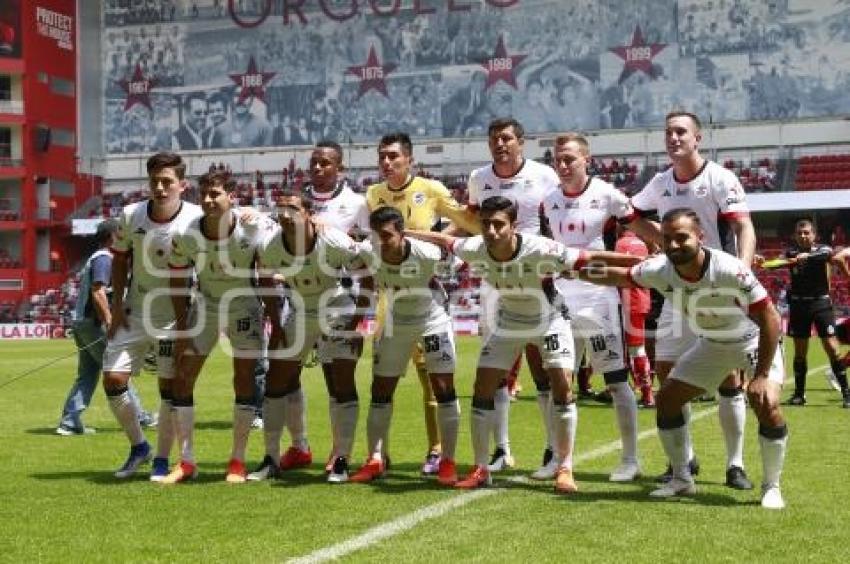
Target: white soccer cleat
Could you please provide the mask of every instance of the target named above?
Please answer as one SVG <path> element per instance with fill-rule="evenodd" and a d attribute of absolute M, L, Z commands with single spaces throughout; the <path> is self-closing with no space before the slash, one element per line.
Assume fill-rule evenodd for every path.
<path fill-rule="evenodd" d="M 840 385 L 834 373 L 830 368 L 825 371 L 825 376 L 828 384 L 833 390 L 837 391 L 841 391 Z"/>
<path fill-rule="evenodd" d="M 510 452 L 501 447 L 497 447 L 494 452 L 488 465 L 489 472 L 499 472 L 509 468 L 513 468 L 515 464 L 514 459 Z"/>
<path fill-rule="evenodd" d="M 612 471 L 609 477 L 609 482 L 630 482 L 635 480 L 642 475 L 640 465 L 635 462 L 624 462 Z"/>
<path fill-rule="evenodd" d="M 547 462 L 545 455 L 544 457 L 544 464 L 534 472 L 532 473 L 530 477 L 535 480 L 549 480 L 555 477 L 559 468 L 559 464 L 553 455 Z"/>
<path fill-rule="evenodd" d="M 663 498 L 667 498 L 696 495 L 696 487 L 693 480 L 686 480 L 676 476 L 674 476 L 670 481 L 650 493 L 650 497 Z"/>
<path fill-rule="evenodd" d="M 762 508 L 780 510 L 785 508 L 785 504 L 779 486 L 772 486 L 764 487 L 763 485 L 763 493 L 761 503 Z"/>

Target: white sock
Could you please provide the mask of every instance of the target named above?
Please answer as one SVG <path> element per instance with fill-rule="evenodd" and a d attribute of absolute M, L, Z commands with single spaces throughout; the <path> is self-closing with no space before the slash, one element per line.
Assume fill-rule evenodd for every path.
<path fill-rule="evenodd" d="M 578 415 L 576 406 L 574 402 L 567 404 L 562 404 L 552 405 L 550 410 L 551 424 L 554 438 L 553 445 L 553 453 L 561 468 L 572 469 Z"/>
<path fill-rule="evenodd" d="M 353 450 L 353 446 L 356 434 L 356 428 L 359 415 L 359 403 L 356 399 L 348 402 L 336 404 L 336 419 L 338 438 L 335 455 L 350 458 Z"/>
<path fill-rule="evenodd" d="M 456 399 L 452 401 L 438 404 L 438 411 L 437 413 L 440 430 L 442 445 L 442 456 L 453 461 L 455 456 L 460 418 L 460 410 L 459 401 Z"/>
<path fill-rule="evenodd" d="M 746 417 L 746 404 L 743 393 L 739 393 L 732 397 L 719 396 L 718 415 L 725 442 L 727 457 L 727 468 L 734 466 L 744 468 L 743 455 L 743 448 Z"/>
<path fill-rule="evenodd" d="M 507 386 L 502 386 L 497 389 L 494 397 L 495 409 L 493 433 L 496 447 L 501 447 L 506 453 L 510 454 L 509 424 L 510 404 L 511 406 L 510 397 Z"/>
<path fill-rule="evenodd" d="M 674 476 L 690 481 L 691 479 L 689 464 L 688 449 L 690 443 L 688 426 L 686 425 L 671 429 L 658 429 L 658 433 L 662 443 L 665 453 L 670 461 Z"/>
<path fill-rule="evenodd" d="M 335 397 L 329 396 L 328 401 L 328 411 L 332 442 L 332 452 L 333 456 L 337 456 L 340 438 L 339 437 L 339 424 L 337 410 L 339 405 Z"/>
<path fill-rule="evenodd" d="M 612 397 L 622 444 L 622 450 L 621 461 L 625 463 L 637 463 L 637 436 L 638 432 L 636 399 L 633 390 L 626 381 L 608 385 Z"/>
<path fill-rule="evenodd" d="M 173 408 L 171 400 L 161 399 L 157 429 L 157 444 L 156 457 L 168 459 L 174 443 L 176 428 L 176 422 L 173 416 Z"/>
<path fill-rule="evenodd" d="M 779 486 L 782 471 L 786 452 L 788 436 L 778 439 L 769 439 L 759 434 L 759 441 L 763 467 L 763 479 L 762 483 L 763 487 Z"/>
<path fill-rule="evenodd" d="M 472 406 L 471 429 L 472 443 L 474 454 L 474 462 L 476 466 L 481 466 L 485 467 L 488 465 L 489 449 L 489 439 L 492 427 L 494 423 L 495 410 L 491 409 L 484 409 Z"/>
<path fill-rule="evenodd" d="M 122 427 L 132 446 L 142 443 L 146 440 L 139 421 L 139 416 L 137 407 L 132 401 L 128 391 L 125 390 L 122 394 L 115 396 L 107 396 L 109 405 L 112 412 L 116 419 Z"/>
<path fill-rule="evenodd" d="M 537 402 L 541 415 L 545 431 L 546 443 L 546 448 L 552 448 L 552 433 L 550 412 L 551 410 L 551 391 L 537 391 Z"/>
<path fill-rule="evenodd" d="M 684 418 L 686 427 L 689 428 L 691 419 L 692 412 L 691 407 L 691 403 L 689 402 L 684 404 L 682 408 L 682 414 Z M 693 445 L 688 433 L 687 449 L 688 457 L 688 461 L 695 459 L 695 453 L 693 449 Z"/>
<path fill-rule="evenodd" d="M 230 458 L 244 462 L 247 445 L 252 423 L 255 415 L 255 409 L 253 405 L 235 403 L 233 407 L 233 444 Z"/>
<path fill-rule="evenodd" d="M 306 406 L 304 393 L 302 387 L 284 396 L 287 401 L 286 416 L 286 425 L 290 433 L 293 445 L 303 451 L 309 450 L 306 433 Z"/>
<path fill-rule="evenodd" d="M 280 457 L 280 446 L 281 438 L 286 417 L 286 411 L 287 404 L 286 397 L 276 397 L 274 398 L 266 396 L 263 402 L 263 414 L 265 451 L 267 455 L 272 457 L 276 465 L 279 461 Z"/>
<path fill-rule="evenodd" d="M 194 464 L 195 460 L 193 445 L 194 425 L 194 406 L 174 406 L 174 418 L 177 425 L 177 437 L 180 450 L 180 460 L 186 462 Z"/>
<path fill-rule="evenodd" d="M 391 403 L 371 403 L 367 419 L 367 438 L 369 453 L 372 458 L 382 459 L 385 452 L 385 441 L 388 433 L 393 411 L 393 404 Z"/>

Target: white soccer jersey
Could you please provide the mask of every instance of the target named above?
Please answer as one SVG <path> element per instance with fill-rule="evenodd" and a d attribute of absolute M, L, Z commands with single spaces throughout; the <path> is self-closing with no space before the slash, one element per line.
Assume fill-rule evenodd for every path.
<path fill-rule="evenodd" d="M 705 233 L 704 245 L 713 249 L 723 249 L 723 243 L 718 224 L 718 218 L 732 218 L 749 214 L 744 190 L 735 174 L 714 162 L 707 160 L 702 170 L 688 183 L 678 183 L 674 176 L 672 167 L 661 173 L 656 174 L 653 178 L 640 192 L 633 196 L 631 201 L 636 211 L 657 211 L 660 217 L 673 208 L 691 208 L 697 213 Z"/>
<path fill-rule="evenodd" d="M 435 245 L 420 240 L 405 238 L 406 250 L 404 258 L 400 264 L 391 264 L 380 259 L 379 254 L 374 251 L 370 240 L 360 244 L 363 255 L 363 262 L 369 266 L 376 288 L 386 293 L 388 301 L 388 317 L 396 324 L 416 324 L 435 319 L 447 317 L 446 308 L 447 296 L 443 288 L 435 278 L 435 274 L 445 270 L 445 262 L 441 249 Z"/>
<path fill-rule="evenodd" d="M 209 239 L 203 234 L 202 225 L 203 217 L 195 218 L 184 230 L 173 237 L 173 249 L 168 265 L 173 269 L 186 269 L 194 266 L 198 280 L 199 289 L 205 297 L 217 300 L 230 290 L 238 288 L 251 288 L 254 275 L 254 263 L 257 252 L 264 240 L 271 236 L 275 228 L 275 222 L 265 217 L 258 217 L 246 222 L 241 220 L 233 210 L 230 217 L 235 220 L 235 225 L 228 237 L 221 239 Z"/>
<path fill-rule="evenodd" d="M 312 213 L 324 223 L 332 226 L 348 234 L 355 230 L 359 230 L 365 232 L 369 232 L 369 212 L 365 197 L 354 192 L 346 182 L 340 181 L 334 190 L 328 193 L 315 192 L 311 187 L 306 188 L 305 193 L 313 204 Z"/>
<path fill-rule="evenodd" d="M 767 292 L 748 267 L 735 257 L 720 250 L 705 248 L 707 262 L 699 280 L 684 280 L 666 256 L 661 255 L 648 259 L 630 269 L 630 277 L 637 285 L 656 289 L 663 294 L 666 300 L 688 320 L 691 329 L 696 335 L 722 341 L 736 341 L 753 334 L 757 329 L 746 313 L 771 304 Z"/>
<path fill-rule="evenodd" d="M 540 234 L 540 205 L 544 198 L 553 190 L 559 190 L 559 178 L 551 167 L 526 158 L 521 168 L 514 176 L 507 178 L 498 176 L 491 165 L 475 169 L 471 174 L 468 181 L 468 203 L 471 208 L 477 209 L 483 201 L 492 196 L 506 197 L 517 205 L 517 230 L 523 233 Z"/>
<path fill-rule="evenodd" d="M 584 252 L 543 237 L 529 234 L 519 234 L 516 254 L 507 261 L 496 261 L 490 256 L 482 236 L 456 239 L 451 252 L 470 265 L 473 276 L 480 277 L 499 293 L 499 318 L 508 322 L 536 325 L 561 313 L 544 296 L 542 290 L 543 279 L 566 270 L 578 270 L 586 260 Z"/>
<path fill-rule="evenodd" d="M 174 313 L 169 295 L 164 294 L 154 299 L 145 313 L 143 307 L 145 296 L 153 291 L 168 289 L 170 276 L 168 263 L 172 248 L 172 238 L 178 233 L 185 230 L 189 223 L 203 214 L 199 206 L 183 201 L 178 211 L 168 222 L 157 222 L 150 218 L 151 201 L 147 200 L 125 206 L 119 218 L 119 227 L 115 243 L 112 247 L 112 251 L 117 254 L 130 255 L 132 262 L 131 278 L 124 303 L 130 310 L 132 314 L 140 316 L 146 313 L 156 326 L 174 319 Z"/>
<path fill-rule="evenodd" d="M 342 231 L 329 227 L 318 230 L 313 248 L 303 256 L 294 256 L 284 243 L 282 230 L 278 227 L 264 243 L 259 253 L 260 263 L 264 269 L 273 271 L 283 275 L 289 288 L 303 300 L 304 314 L 317 317 L 322 295 L 329 290 L 336 294 L 339 282 L 339 270 L 345 268 L 356 268 L 360 266 L 360 252 L 356 243 Z M 298 310 L 302 306 L 297 299 L 292 305 Z"/>

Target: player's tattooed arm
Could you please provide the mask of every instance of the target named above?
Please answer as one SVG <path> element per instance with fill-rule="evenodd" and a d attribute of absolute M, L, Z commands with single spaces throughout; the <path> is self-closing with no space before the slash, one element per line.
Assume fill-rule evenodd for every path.
<path fill-rule="evenodd" d="M 596 284 L 607 286 L 624 287 L 624 288 L 635 287 L 639 287 L 633 280 L 630 275 L 630 267 L 608 266 L 598 263 L 590 262 L 589 264 L 578 271 L 578 277 L 582 280 Z"/>

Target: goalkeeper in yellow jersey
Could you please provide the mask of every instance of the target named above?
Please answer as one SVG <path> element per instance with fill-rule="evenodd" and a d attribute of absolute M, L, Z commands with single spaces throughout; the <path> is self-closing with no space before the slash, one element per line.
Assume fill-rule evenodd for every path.
<path fill-rule="evenodd" d="M 443 217 L 451 219 L 453 231 L 462 230 L 472 234 L 480 233 L 480 225 L 476 214 L 456 201 L 445 186 L 439 181 L 416 176 L 412 172 L 413 157 L 411 140 L 407 133 L 399 132 L 383 135 L 378 146 L 378 166 L 384 181 L 369 187 L 367 191 L 367 204 L 370 211 L 385 206 L 394 207 L 402 213 L 406 229 L 429 230 L 435 228 Z M 412 357 L 422 386 L 428 442 L 428 453 L 422 468 L 422 474 L 437 474 L 441 456 L 441 443 L 437 421 L 437 402 L 431 387 L 421 348 L 417 345 Z M 377 316 L 380 332 L 386 304 L 382 298 L 379 303 Z"/>

